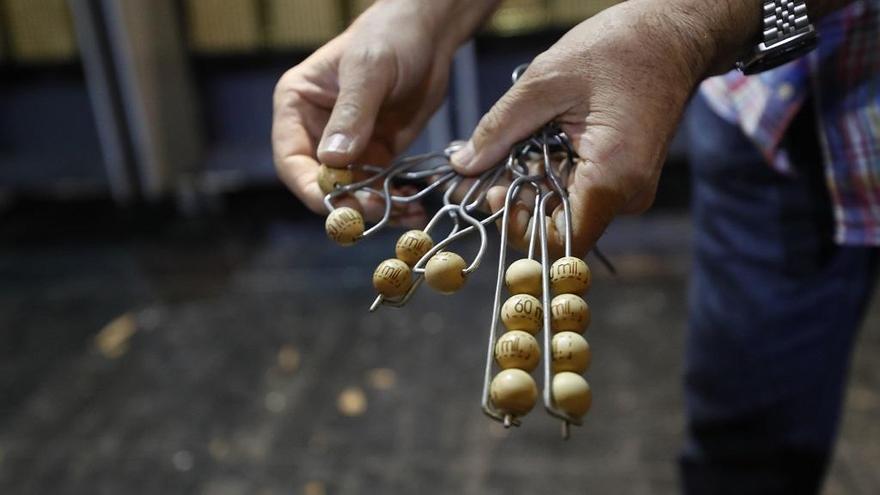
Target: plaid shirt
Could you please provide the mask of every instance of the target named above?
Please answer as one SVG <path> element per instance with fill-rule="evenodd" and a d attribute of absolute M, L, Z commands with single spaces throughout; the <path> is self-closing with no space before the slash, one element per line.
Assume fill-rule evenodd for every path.
<path fill-rule="evenodd" d="M 827 182 L 833 203 L 837 243 L 854 245 L 880 245 L 880 0 L 859 0 L 825 18 L 817 27 L 821 37 L 818 48 L 807 56 L 771 71 L 750 77 L 734 72 L 706 80 L 701 89 L 714 110 L 724 118 L 740 126 L 774 168 L 783 173 L 794 174 L 785 149 L 779 146 L 789 125 L 810 95 L 816 107 L 817 127 L 823 151 Z"/>

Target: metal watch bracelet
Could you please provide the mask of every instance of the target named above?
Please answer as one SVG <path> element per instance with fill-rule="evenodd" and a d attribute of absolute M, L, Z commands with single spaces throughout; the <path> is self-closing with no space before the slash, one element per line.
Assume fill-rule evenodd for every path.
<path fill-rule="evenodd" d="M 764 2 L 763 13 L 763 20 L 762 41 L 754 49 L 748 58 L 737 63 L 737 68 L 747 75 L 758 73 L 772 69 L 797 58 L 812 50 L 816 46 L 818 38 L 815 29 L 811 23 L 807 11 L 806 1 L 802 0 L 769 0 Z"/>

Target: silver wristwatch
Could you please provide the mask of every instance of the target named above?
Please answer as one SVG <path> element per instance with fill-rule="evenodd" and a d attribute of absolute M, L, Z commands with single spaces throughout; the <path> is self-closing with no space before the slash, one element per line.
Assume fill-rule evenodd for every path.
<path fill-rule="evenodd" d="M 763 13 L 763 41 L 756 46 L 749 57 L 736 63 L 737 68 L 747 75 L 759 73 L 777 67 L 793 60 L 811 51 L 817 46 L 818 36 L 814 27 L 808 17 L 806 4 L 804 0 L 769 0 L 764 2 Z"/>

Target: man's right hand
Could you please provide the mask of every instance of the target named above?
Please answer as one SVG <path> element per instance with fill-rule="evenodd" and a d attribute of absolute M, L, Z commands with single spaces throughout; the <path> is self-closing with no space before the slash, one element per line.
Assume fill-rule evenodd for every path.
<path fill-rule="evenodd" d="M 418 1 L 406 0 L 380 0 L 353 23 L 349 29 L 282 76 L 276 87 L 274 98 L 273 146 L 276 168 L 284 183 L 314 212 L 326 213 L 322 201 L 323 195 L 316 181 L 320 162 L 332 167 L 344 167 L 352 163 L 387 164 L 413 141 L 442 102 L 446 92 L 451 63 L 456 49 L 475 30 L 497 2 L 493 0 L 472 1 L 460 0 Z M 347 204 L 361 210 L 367 219 L 376 220 L 381 214 L 385 204 L 376 196 L 357 196 Z M 423 222 L 424 213 L 420 205 L 413 204 L 398 217 L 404 225 Z"/>

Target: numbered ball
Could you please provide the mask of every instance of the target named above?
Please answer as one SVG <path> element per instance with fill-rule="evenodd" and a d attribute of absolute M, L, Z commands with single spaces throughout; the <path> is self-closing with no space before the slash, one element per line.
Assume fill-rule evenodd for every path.
<path fill-rule="evenodd" d="M 427 263 L 425 269 L 425 279 L 429 286 L 441 293 L 446 294 L 451 294 L 459 290 L 465 284 L 465 276 L 463 271 L 466 267 L 466 261 L 460 256 L 452 252 L 442 251 L 433 256 Z"/>
<path fill-rule="evenodd" d="M 551 305 L 551 314 L 552 330 L 555 332 L 569 331 L 574 332 L 582 332 L 589 326 L 591 319 L 591 313 L 588 304 L 580 296 L 572 294 L 561 294 L 552 298 Z"/>
<path fill-rule="evenodd" d="M 534 334 L 538 333 L 542 325 L 543 309 L 539 300 L 533 296 L 526 294 L 519 294 L 511 297 L 502 305 L 501 314 L 502 321 L 508 330 L 515 330 L 524 331 Z"/>
<path fill-rule="evenodd" d="M 355 243 L 363 233 L 365 229 L 363 217 L 358 211 L 348 207 L 341 207 L 332 211 L 328 216 L 325 223 L 325 227 L 328 237 L 335 242 L 343 246 L 349 246 Z"/>
<path fill-rule="evenodd" d="M 333 191 L 336 187 L 348 185 L 353 182 L 353 175 L 352 171 L 346 168 L 334 168 L 321 164 L 319 168 L 317 181 L 320 188 L 324 194 L 328 194 Z"/>
<path fill-rule="evenodd" d="M 433 246 L 433 242 L 430 236 L 422 230 L 412 230 L 403 234 L 398 240 L 395 249 L 396 257 L 411 266 L 414 266 Z"/>
<path fill-rule="evenodd" d="M 411 271 L 408 265 L 399 259 L 389 259 L 382 262 L 373 273 L 373 285 L 378 292 L 385 297 L 390 298 L 395 298 L 404 295 L 409 289 L 412 283 Z"/>
<path fill-rule="evenodd" d="M 505 281 L 508 289 L 511 294 L 528 294 L 538 298 L 542 292 L 542 267 L 540 263 L 531 259 L 520 259 L 510 265 L 507 270 L 505 276 Z"/>
<path fill-rule="evenodd" d="M 536 403 L 538 392 L 534 379 L 525 371 L 518 369 L 509 369 L 500 372 L 492 381 L 490 385 L 490 395 L 493 405 L 504 414 L 509 414 L 513 416 L 522 416 L 528 413 Z"/>
<path fill-rule="evenodd" d="M 521 331 L 510 331 L 501 336 L 496 343 L 494 351 L 496 361 L 501 369 L 507 369 L 516 368 L 531 372 L 537 367 L 540 357 L 540 350 L 537 340 L 531 334 Z"/>
<path fill-rule="evenodd" d="M 552 382 L 552 390 L 555 406 L 574 417 L 579 418 L 585 415 L 590 409 L 592 402 L 592 394 L 591 389 L 587 381 L 581 376 L 572 372 L 562 372 L 554 375 Z"/>
<path fill-rule="evenodd" d="M 592 356 L 590 347 L 587 341 L 579 334 L 572 332 L 562 332 L 553 336 L 551 345 L 552 353 L 552 368 L 554 373 L 565 372 L 583 373 L 588 369 L 591 363 Z"/>
<path fill-rule="evenodd" d="M 581 294 L 585 292 L 589 289 L 591 281 L 591 276 L 590 269 L 582 259 L 574 257 L 563 257 L 552 264 L 550 272 L 551 286 L 554 294 Z"/>

